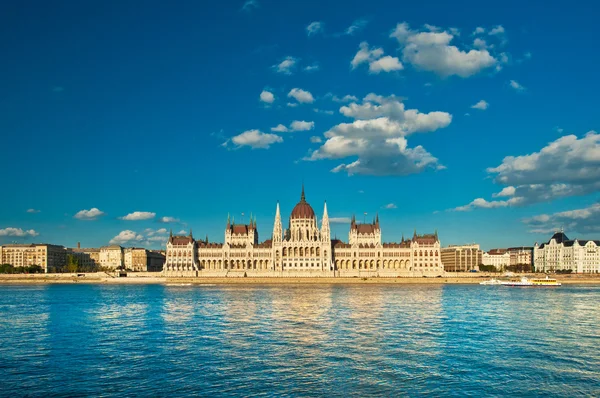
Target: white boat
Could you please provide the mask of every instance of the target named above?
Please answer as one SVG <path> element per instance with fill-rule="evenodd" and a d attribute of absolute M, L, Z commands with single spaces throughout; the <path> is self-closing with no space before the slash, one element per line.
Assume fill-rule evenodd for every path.
<path fill-rule="evenodd" d="M 501 285 L 503 284 L 502 281 L 498 280 L 494 278 L 493 278 L 490 280 L 480 282 L 480 285 Z"/>
<path fill-rule="evenodd" d="M 502 286 L 517 287 L 557 287 L 562 285 L 555 279 L 551 279 L 547 275 L 545 279 L 529 279 L 523 276 L 520 281 L 513 281 L 501 282 Z"/>

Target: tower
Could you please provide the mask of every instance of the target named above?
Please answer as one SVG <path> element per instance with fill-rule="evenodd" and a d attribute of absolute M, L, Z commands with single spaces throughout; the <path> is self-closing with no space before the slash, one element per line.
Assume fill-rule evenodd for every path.
<path fill-rule="evenodd" d="M 321 239 L 323 243 L 325 243 L 329 244 L 330 242 L 330 230 L 328 214 L 326 201 L 325 201 L 322 221 L 321 232 Z"/>
<path fill-rule="evenodd" d="M 272 241 L 274 244 L 281 243 L 283 231 L 282 230 L 282 225 L 280 211 L 279 202 L 277 202 L 276 209 L 275 221 L 274 224 L 272 237 Z"/>

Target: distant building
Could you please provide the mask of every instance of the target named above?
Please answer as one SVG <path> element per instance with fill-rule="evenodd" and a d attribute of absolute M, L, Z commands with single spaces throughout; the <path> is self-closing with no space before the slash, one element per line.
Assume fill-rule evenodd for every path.
<path fill-rule="evenodd" d="M 26 267 L 34 265 L 39 265 L 43 269 L 45 273 L 49 273 L 56 272 L 66 265 L 66 256 L 67 252 L 64 246 L 45 244 L 9 244 L 0 246 L 0 256 L 2 264 L 10 264 L 16 267 Z"/>
<path fill-rule="evenodd" d="M 112 245 L 108 246 L 102 247 L 101 246 L 99 255 L 100 267 L 108 269 L 116 269 L 124 267 L 124 255 L 123 248 L 118 245 Z"/>
<path fill-rule="evenodd" d="M 483 252 L 478 244 L 472 244 L 470 245 L 452 245 L 441 249 L 441 259 L 445 271 L 450 272 L 467 272 L 473 270 L 478 270 L 479 265 L 483 263 Z"/>
<path fill-rule="evenodd" d="M 547 243 L 535 244 L 533 248 L 534 264 L 535 270 L 539 272 L 552 272 L 562 270 L 570 270 L 575 273 L 600 273 L 600 240 L 571 240 L 561 231 L 554 234 Z"/>
<path fill-rule="evenodd" d="M 512 248 L 508 248 L 507 250 L 510 255 L 510 266 L 524 265 L 529 267 L 533 267 L 533 247 L 516 247 Z"/>
<path fill-rule="evenodd" d="M 143 248 L 128 248 L 124 250 L 124 265 L 127 270 L 138 271 L 161 272 L 165 261 L 165 256 L 159 252 L 155 251 L 151 251 Z"/>
<path fill-rule="evenodd" d="M 77 248 L 69 249 L 67 251 L 78 259 L 78 264 L 81 269 L 90 270 L 97 269 L 100 265 L 100 249 L 96 248 L 81 248 Z"/>
<path fill-rule="evenodd" d="M 320 229 L 314 210 L 305 198 L 303 187 L 300 200 L 291 211 L 288 228 L 284 230 L 279 205 L 277 203 L 272 235 L 270 239 L 260 242 L 256 222 L 251 215 L 249 224 L 237 224 L 228 217 L 224 237 L 224 243 L 213 243 L 194 239 L 191 230 L 188 236 L 174 236 L 170 234 L 167 244 L 165 270 L 168 275 L 192 275 L 198 270 L 226 271 L 276 272 L 280 275 L 295 275 L 318 276 L 332 275 L 337 271 L 339 275 L 371 275 L 365 271 L 388 276 L 405 275 L 441 275 L 443 271 L 440 255 L 440 244 L 437 234 L 416 235 L 416 231 L 411 239 L 395 243 L 383 243 L 378 215 L 371 223 L 357 223 L 355 217 L 351 219 L 348 244 L 331 238 L 327 204 L 324 205 Z"/>
<path fill-rule="evenodd" d="M 505 249 L 493 249 L 488 252 L 482 254 L 482 265 L 493 266 L 498 270 L 501 271 L 505 270 L 507 266 L 511 265 L 511 254 Z"/>

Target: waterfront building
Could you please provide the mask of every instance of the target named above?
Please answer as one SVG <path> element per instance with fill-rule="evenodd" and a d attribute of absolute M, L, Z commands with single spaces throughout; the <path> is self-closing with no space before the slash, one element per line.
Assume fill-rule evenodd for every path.
<path fill-rule="evenodd" d="M 482 265 L 493 266 L 499 271 L 504 271 L 507 266 L 511 265 L 511 254 L 505 249 L 493 249 L 489 251 L 482 254 Z"/>
<path fill-rule="evenodd" d="M 66 263 L 66 256 L 67 252 L 63 246 L 48 244 L 7 244 L 0 247 L 0 256 L 2 264 L 10 264 L 16 267 L 26 267 L 35 265 L 39 265 L 43 269 L 45 273 L 55 272 L 61 269 Z"/>
<path fill-rule="evenodd" d="M 508 248 L 507 250 L 510 255 L 510 266 L 516 266 L 523 265 L 532 268 L 533 266 L 533 247 L 516 247 L 512 248 Z"/>
<path fill-rule="evenodd" d="M 224 236 L 224 243 L 215 243 L 194 239 L 191 230 L 188 236 L 170 236 L 167 245 L 165 269 L 167 275 L 198 275 L 198 271 L 232 275 L 241 274 L 296 276 L 329 276 L 338 275 L 357 276 L 442 275 L 443 269 L 440 254 L 440 244 L 437 234 L 417 235 L 416 230 L 412 239 L 394 243 L 382 243 L 382 235 L 378 216 L 370 223 L 357 223 L 353 216 L 347 243 L 331 238 L 327 204 L 324 203 L 320 228 L 313 208 L 306 200 L 303 186 L 299 201 L 292 210 L 288 222 L 288 226 L 284 231 L 279 203 L 277 203 L 271 238 L 260 242 L 255 218 L 251 216 L 248 224 L 237 224 L 228 216 Z"/>
<path fill-rule="evenodd" d="M 561 231 L 554 234 L 549 241 L 540 245 L 536 242 L 533 248 L 534 265 L 536 272 L 551 272 L 563 270 L 569 270 L 574 273 L 600 273 L 600 240 L 571 240 Z"/>
<path fill-rule="evenodd" d="M 124 251 L 124 266 L 126 270 L 139 271 L 158 272 L 162 271 L 165 258 L 161 253 L 143 248 L 126 248 Z"/>
<path fill-rule="evenodd" d="M 78 244 L 78 248 L 68 249 L 68 254 L 72 254 L 77 258 L 79 267 L 85 270 L 92 270 L 97 269 L 100 265 L 100 249 L 96 248 L 81 248 Z"/>
<path fill-rule="evenodd" d="M 105 246 L 100 248 L 99 258 L 100 266 L 105 269 L 118 269 L 124 267 L 124 255 L 123 248 L 119 245 L 111 245 L 109 246 Z"/>
<path fill-rule="evenodd" d="M 483 252 L 480 248 L 480 244 L 471 244 L 469 245 L 452 245 L 441 249 L 441 258 L 445 271 L 450 272 L 468 272 L 474 270 L 478 270 L 479 265 L 482 264 L 483 258 Z"/>

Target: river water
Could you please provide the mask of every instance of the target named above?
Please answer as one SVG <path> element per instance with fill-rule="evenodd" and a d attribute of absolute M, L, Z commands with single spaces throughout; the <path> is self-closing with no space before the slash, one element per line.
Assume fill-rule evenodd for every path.
<path fill-rule="evenodd" d="M 76 285 L 56 285 L 0 286 L 0 396 L 225 396 L 394 396 L 435 395 L 600 396 L 600 286 L 565 286 L 555 289 L 523 289 L 492 286 L 382 285 L 173 286 L 165 285 Z"/>

